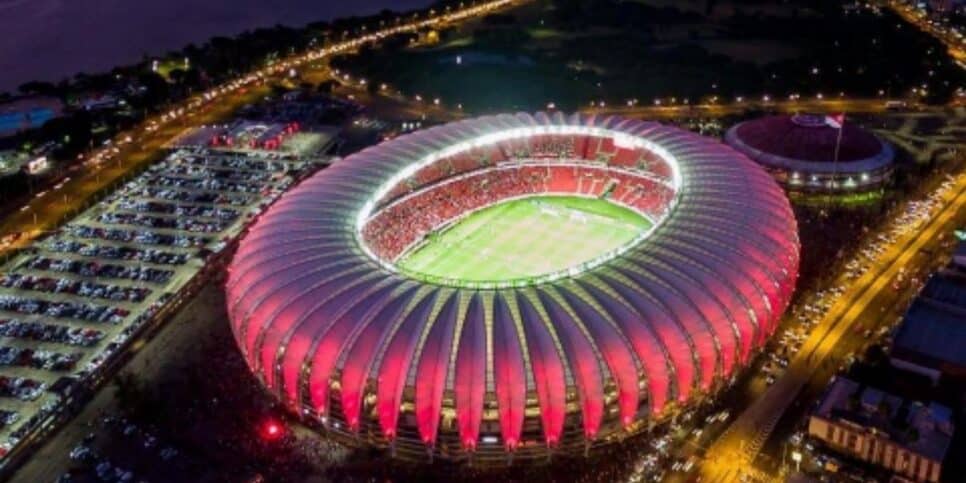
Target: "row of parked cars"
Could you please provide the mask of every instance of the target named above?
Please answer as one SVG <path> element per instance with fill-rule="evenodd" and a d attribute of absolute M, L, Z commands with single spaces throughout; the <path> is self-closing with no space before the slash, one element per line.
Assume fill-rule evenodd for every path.
<path fill-rule="evenodd" d="M 172 176 L 162 176 L 149 181 L 149 185 L 158 187 L 175 188 L 186 190 L 253 193 L 257 193 L 261 191 L 262 187 L 262 183 L 252 183 L 237 181 L 226 181 L 214 179 L 191 179 Z"/>
<path fill-rule="evenodd" d="M 273 174 L 268 172 L 248 171 L 238 171 L 230 169 L 219 169 L 196 165 L 186 165 L 182 164 L 169 170 L 167 174 L 173 176 L 179 176 L 195 178 L 216 179 L 226 181 L 239 181 L 248 183 L 257 182 L 264 182 L 270 179 Z"/>
<path fill-rule="evenodd" d="M 0 310 L 24 314 L 36 314 L 54 318 L 69 318 L 92 322 L 112 323 L 116 324 L 129 314 L 129 311 L 118 307 L 111 307 L 87 303 L 65 301 L 61 303 L 10 295 L 0 295 Z"/>
<path fill-rule="evenodd" d="M 126 243 L 133 243 L 145 245 L 172 246 L 182 248 L 199 248 L 209 243 L 211 238 L 202 236 L 161 234 L 147 230 L 106 229 L 79 225 L 73 225 L 67 228 L 68 234 L 77 238 L 90 239 L 98 239 Z"/>
<path fill-rule="evenodd" d="M 48 350 L 36 350 L 29 348 L 23 348 L 4 346 L 0 346 L 0 365 L 5 366 L 17 366 L 28 367 L 53 371 L 69 371 L 73 370 L 81 355 L 80 353 L 72 353 L 66 354 Z"/>
<path fill-rule="evenodd" d="M 76 327 L 70 327 L 62 325 L 12 319 L 0 319 L 0 337 L 4 337 L 45 342 L 84 347 L 91 347 L 104 338 L 104 333 L 96 329 Z"/>
<path fill-rule="evenodd" d="M 177 230 L 195 233 L 216 233 L 224 230 L 229 225 L 225 221 L 219 220 L 203 221 L 192 218 L 151 216 L 131 213 L 105 213 L 98 216 L 97 221 L 104 224 L 112 224 L 138 226 L 159 229 Z"/>
<path fill-rule="evenodd" d="M 51 251 L 80 255 L 87 257 L 115 260 L 123 260 L 164 265 L 183 265 L 188 261 L 190 255 L 151 248 L 145 248 L 121 247 L 81 242 L 62 238 L 48 242 L 45 248 Z"/>
<path fill-rule="evenodd" d="M 46 387 L 46 385 L 36 380 L 23 377 L 12 377 L 0 376 L 0 397 L 11 397 L 26 401 L 31 401 L 36 399 L 42 394 Z"/>
<path fill-rule="evenodd" d="M 20 417 L 17 412 L 4 410 L 0 410 L 0 428 L 8 426 L 16 422 Z"/>
<path fill-rule="evenodd" d="M 11 273 L 0 277 L 0 287 L 11 288 L 48 293 L 64 293 L 86 297 L 104 299 L 116 301 L 141 302 L 151 293 L 150 289 L 142 287 L 126 287 L 105 283 L 100 283 L 82 280 Z"/>
<path fill-rule="evenodd" d="M 73 274 L 84 277 L 92 277 L 149 282 L 157 284 L 163 284 L 169 281 L 174 272 L 172 270 L 151 268 L 142 266 L 130 267 L 116 264 L 66 259 L 55 259 L 43 256 L 36 256 L 29 259 L 25 265 L 29 269 Z"/>
<path fill-rule="evenodd" d="M 202 205 L 134 200 L 123 200 L 117 206 L 119 209 L 141 213 L 146 213 L 187 217 L 213 218 L 228 221 L 233 221 L 237 219 L 239 215 L 238 211 L 230 208 L 221 208 Z"/>
<path fill-rule="evenodd" d="M 203 192 L 185 191 L 152 187 L 134 187 L 130 192 L 131 196 L 143 198 L 152 198 L 167 201 L 187 203 L 200 203 L 217 204 L 235 206 L 243 206 L 251 203 L 254 198 L 252 195 L 240 193 L 225 193 Z"/>
<path fill-rule="evenodd" d="M 217 168 L 227 168 L 254 171 L 267 171 L 278 172 L 285 171 L 289 168 L 289 163 L 278 161 L 269 161 L 240 157 L 224 157 L 212 159 L 206 156 L 188 156 L 182 162 L 196 166 L 203 166 Z"/>

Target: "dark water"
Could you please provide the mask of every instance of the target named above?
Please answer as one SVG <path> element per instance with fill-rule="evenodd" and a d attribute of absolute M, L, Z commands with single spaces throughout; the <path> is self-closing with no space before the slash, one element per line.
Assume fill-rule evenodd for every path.
<path fill-rule="evenodd" d="M 58 80 L 82 71 L 89 72 L 109 69 L 115 65 L 139 61 L 144 54 L 160 54 L 193 42 L 201 42 L 215 35 L 231 35 L 251 28 L 281 24 L 299 26 L 315 21 L 336 18 L 349 15 L 373 13 L 385 8 L 400 10 L 428 6 L 433 0 L 0 0 L 0 91 L 12 90 L 22 83 L 31 80 Z"/>

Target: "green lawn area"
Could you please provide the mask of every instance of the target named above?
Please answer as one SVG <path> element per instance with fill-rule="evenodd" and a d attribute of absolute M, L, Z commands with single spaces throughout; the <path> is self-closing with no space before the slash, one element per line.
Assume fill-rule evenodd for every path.
<path fill-rule="evenodd" d="M 401 259 L 397 265 L 405 271 L 471 282 L 518 280 L 563 270 L 590 260 L 610 250 L 620 247 L 651 226 L 651 222 L 636 212 L 604 200 L 575 197 L 539 196 L 500 203 L 474 213 L 456 224 L 430 235 L 427 242 Z"/>

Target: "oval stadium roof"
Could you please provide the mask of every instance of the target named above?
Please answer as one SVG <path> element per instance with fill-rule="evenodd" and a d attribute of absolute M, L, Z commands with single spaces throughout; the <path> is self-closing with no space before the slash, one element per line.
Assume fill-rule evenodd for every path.
<path fill-rule="evenodd" d="M 475 451 L 483 436 L 498 437 L 504 450 L 515 450 L 524 437 L 530 399 L 537 402 L 539 431 L 548 447 L 602 437 L 611 425 L 622 428 L 661 414 L 671 402 L 684 403 L 728 380 L 771 335 L 792 294 L 797 276 L 799 250 L 796 222 L 784 193 L 767 173 L 743 155 L 718 142 L 674 127 L 623 118 L 539 113 L 480 117 L 409 134 L 350 156 L 300 184 L 265 212 L 244 238 L 231 265 L 226 289 L 229 315 L 238 344 L 250 366 L 266 386 L 289 405 L 350 428 L 373 427 L 388 441 L 416 434 L 419 443 L 433 449 L 444 433 L 454 433 L 465 452 Z M 437 285 L 404 277 L 373 258 L 359 244 L 357 217 L 385 183 L 408 166 L 452 145 L 490 134 L 525 127 L 581 126 L 644 139 L 659 146 L 679 169 L 678 203 L 659 229 L 617 257 L 573 276 L 530 286 L 500 289 L 476 289 Z M 608 425 L 610 407 L 615 407 L 619 423 Z M 567 427 L 580 427 L 578 437 L 566 432 Z"/>
<path fill-rule="evenodd" d="M 890 165 L 895 157 L 892 147 L 870 132 L 847 120 L 843 126 L 838 162 L 833 164 L 839 129 L 827 125 L 823 115 L 774 115 L 739 123 L 726 133 L 725 140 L 729 145 L 765 166 L 806 173 L 823 173 L 835 170 L 841 173 L 852 173 L 873 172 Z"/>

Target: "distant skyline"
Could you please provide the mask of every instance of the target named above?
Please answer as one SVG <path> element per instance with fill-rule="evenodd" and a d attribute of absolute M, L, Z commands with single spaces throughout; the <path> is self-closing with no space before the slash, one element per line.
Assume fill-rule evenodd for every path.
<path fill-rule="evenodd" d="M 361 0 L 345 1 L 323 0 L 129 0 L 0 0 L 0 27 L 4 40 L 0 45 L 0 91 L 14 91 L 20 84 L 32 80 L 57 81 L 80 72 L 100 72 L 118 65 L 138 62 L 144 54 L 154 55 L 181 48 L 189 43 L 199 43 L 218 35 L 230 36 L 249 29 L 281 24 L 299 27 L 311 22 L 355 15 L 374 13 L 386 8 L 401 10 L 428 6 L 434 0 Z"/>

